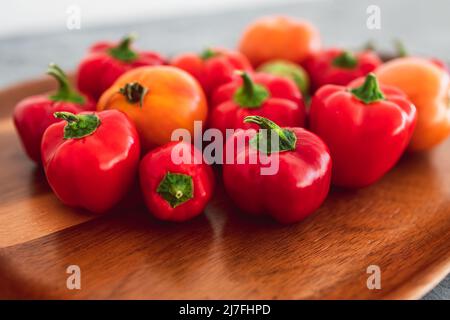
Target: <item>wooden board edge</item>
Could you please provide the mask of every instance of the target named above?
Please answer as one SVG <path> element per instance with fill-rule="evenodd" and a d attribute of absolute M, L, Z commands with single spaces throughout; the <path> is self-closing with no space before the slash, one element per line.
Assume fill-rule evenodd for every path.
<path fill-rule="evenodd" d="M 433 261 L 429 262 L 427 267 L 414 275 L 409 281 L 403 283 L 398 287 L 382 298 L 384 300 L 417 300 L 422 298 L 440 283 L 446 276 L 450 274 L 450 251 L 444 256 L 439 257 Z"/>

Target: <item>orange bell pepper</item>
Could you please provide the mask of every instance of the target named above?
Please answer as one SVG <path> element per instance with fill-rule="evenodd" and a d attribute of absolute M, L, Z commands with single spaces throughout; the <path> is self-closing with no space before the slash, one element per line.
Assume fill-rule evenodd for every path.
<path fill-rule="evenodd" d="M 280 16 L 271 16 L 259 19 L 249 25 L 243 34 L 240 41 L 239 49 L 250 61 L 255 67 L 270 60 L 277 59 L 281 59 L 291 61 L 297 63 L 301 63 L 312 54 L 318 52 L 321 46 L 320 36 L 318 30 L 309 22 L 288 17 Z"/>
<path fill-rule="evenodd" d="M 417 108 L 418 119 L 415 131 L 409 146 L 409 150 L 418 151 L 430 149 L 445 139 L 450 133 L 450 107 L 449 103 L 450 91 L 450 79 L 449 75 L 446 71 L 427 59 L 415 57 L 405 57 L 392 60 L 380 66 L 375 72 L 381 84 L 396 86 L 401 89 L 409 98 Z"/>
<path fill-rule="evenodd" d="M 193 136 L 194 128 L 194 121 L 205 121 L 207 117 L 207 104 L 205 96 L 198 82 L 188 73 L 180 69 L 169 66 L 154 66 L 134 69 L 122 75 L 101 97 L 96 110 L 117 109 L 125 113 L 133 120 L 139 133 L 143 149 L 147 150 L 171 141 L 171 135 L 174 130 L 180 128 L 187 129 Z"/>

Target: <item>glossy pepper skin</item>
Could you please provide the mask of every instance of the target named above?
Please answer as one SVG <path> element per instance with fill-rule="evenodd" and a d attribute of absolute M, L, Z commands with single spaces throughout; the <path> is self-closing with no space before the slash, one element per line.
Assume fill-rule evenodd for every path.
<path fill-rule="evenodd" d="M 137 51 L 131 48 L 132 36 L 127 36 L 118 43 L 104 42 L 100 42 L 93 45 L 90 49 L 86 57 L 79 63 L 77 74 L 77 85 L 80 91 L 91 97 L 97 101 L 105 90 L 109 88 L 119 76 L 132 69 L 143 66 L 152 66 L 165 64 L 165 60 L 162 56 L 155 52 L 147 51 Z"/>
<path fill-rule="evenodd" d="M 283 77 L 262 73 L 258 73 L 251 75 L 244 72 L 241 76 L 232 82 L 222 86 L 214 93 L 210 121 L 210 127 L 218 129 L 225 135 L 226 129 L 236 129 L 259 128 L 255 123 L 246 123 L 243 121 L 246 116 L 257 115 L 269 118 L 276 122 L 282 126 L 303 127 L 305 124 L 305 107 L 302 96 L 300 91 L 293 81 Z"/>
<path fill-rule="evenodd" d="M 176 67 L 185 70 L 198 80 L 208 98 L 216 88 L 230 81 L 236 76 L 235 72 L 239 70 L 246 71 L 252 71 L 252 67 L 245 56 L 238 52 L 220 48 L 210 48 L 200 54 L 190 53 L 183 54 L 176 57 L 172 60 L 171 64 Z"/>
<path fill-rule="evenodd" d="M 184 142 L 172 142 L 151 151 L 142 159 L 139 170 L 141 189 L 147 206 L 151 214 L 159 219 L 164 220 L 181 222 L 192 218 L 202 213 L 212 195 L 214 186 L 214 176 L 211 167 L 205 163 L 203 161 L 201 152 L 192 145 Z M 172 152 L 177 154 L 190 155 L 186 162 L 180 163 L 172 160 Z"/>
<path fill-rule="evenodd" d="M 232 145 L 237 146 L 231 163 L 227 161 L 223 166 L 223 178 L 226 191 L 240 209 L 252 215 L 269 215 L 282 223 L 292 223 L 302 220 L 312 213 L 322 204 L 328 193 L 330 185 L 332 162 L 327 146 L 318 136 L 302 128 L 281 128 L 270 120 L 257 116 L 250 116 L 244 121 L 256 123 L 263 129 L 269 130 L 267 136 L 275 135 L 279 140 L 279 149 L 263 148 L 260 151 L 258 146 L 264 145 L 264 135 L 253 129 L 239 130 L 227 140 L 226 150 L 232 150 Z M 274 163 L 278 160 L 278 170 L 274 169 L 270 174 L 263 175 L 261 170 L 270 159 Z M 243 140 L 243 136 L 251 137 L 243 145 L 238 142 Z M 259 156 L 261 160 L 256 162 L 251 162 L 251 157 Z"/>
<path fill-rule="evenodd" d="M 14 110 L 13 117 L 14 123 L 22 144 L 29 158 L 38 164 L 41 164 L 41 141 L 45 130 L 52 124 L 61 121 L 53 116 L 54 112 L 61 111 L 66 111 L 74 113 L 78 113 L 82 111 L 87 111 L 94 110 L 95 106 L 94 102 L 76 92 L 72 87 L 63 71 L 56 64 L 50 64 L 49 68 L 47 73 L 55 78 L 59 84 L 59 88 L 56 93 L 49 95 L 48 94 L 32 96 L 24 99 L 17 104 Z"/>
<path fill-rule="evenodd" d="M 416 128 L 410 144 L 407 148 L 411 151 L 424 151 L 429 150 L 445 140 L 450 134 L 450 76 L 447 70 L 428 59 L 413 57 L 405 57 L 392 60 L 379 67 L 375 72 L 381 84 L 391 85 L 400 88 L 416 106 L 418 119 Z"/>
<path fill-rule="evenodd" d="M 334 48 L 321 51 L 311 56 L 304 64 L 304 65 L 310 77 L 313 92 L 322 86 L 327 84 L 346 85 L 358 78 L 366 75 L 376 69 L 382 62 L 376 53 L 370 50 L 357 53 L 354 53 L 340 49 Z"/>
<path fill-rule="evenodd" d="M 97 111 L 112 109 L 116 109 L 126 113 L 135 124 L 140 135 L 140 139 L 143 150 L 147 151 L 153 148 L 170 142 L 173 131 L 180 128 L 187 129 L 193 136 L 195 121 L 206 121 L 208 113 L 207 102 L 203 91 L 197 81 L 188 73 L 172 66 L 155 66 L 138 68 L 127 72 L 118 79 L 102 96 L 97 105 Z"/>
<path fill-rule="evenodd" d="M 102 213 L 112 208 L 125 195 L 135 178 L 138 166 L 140 153 L 140 145 L 137 132 L 133 124 L 124 113 L 114 110 L 95 113 L 81 113 L 77 115 L 66 112 L 56 112 L 55 117 L 65 120 L 52 125 L 45 131 L 42 142 L 42 160 L 46 176 L 50 186 L 58 198 L 65 204 L 69 206 L 83 208 L 94 213 Z"/>
<path fill-rule="evenodd" d="M 403 153 L 411 139 L 416 122 L 416 107 L 407 99 L 406 95 L 396 88 L 384 86 L 380 88 L 376 78 L 372 73 L 365 78 L 358 81 L 350 87 L 327 85 L 318 90 L 313 98 L 310 113 L 310 128 L 328 145 L 333 161 L 333 183 L 338 186 L 349 187 L 362 187 L 370 185 L 379 179 L 393 167 Z M 354 86 L 362 83 L 361 87 Z"/>

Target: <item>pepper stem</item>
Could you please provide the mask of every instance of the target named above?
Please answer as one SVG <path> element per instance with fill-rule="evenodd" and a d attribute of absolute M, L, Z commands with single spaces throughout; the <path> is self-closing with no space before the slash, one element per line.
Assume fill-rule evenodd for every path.
<path fill-rule="evenodd" d="M 137 82 L 133 82 L 125 84 L 125 86 L 119 89 L 119 93 L 125 96 L 125 97 L 129 103 L 138 103 L 139 101 L 139 105 L 142 109 L 144 98 L 148 92 L 148 89 Z"/>
<path fill-rule="evenodd" d="M 369 104 L 375 102 L 385 99 L 384 95 L 380 89 L 378 81 L 376 77 L 373 73 L 369 73 L 366 77 L 364 83 L 359 87 L 351 89 L 351 93 L 358 99 L 365 103 L 365 104 Z"/>
<path fill-rule="evenodd" d="M 243 80 L 243 84 L 236 91 L 234 95 L 234 102 L 243 108 L 258 108 L 267 100 L 269 96 L 269 92 L 264 86 L 254 83 L 248 73 L 239 70 L 239 74 Z"/>
<path fill-rule="evenodd" d="M 404 57 L 408 56 L 408 52 L 403 42 L 399 39 L 395 39 L 394 41 L 394 45 L 396 49 L 398 58 L 399 57 Z"/>
<path fill-rule="evenodd" d="M 136 36 L 133 34 L 131 34 L 126 36 L 120 41 L 118 45 L 114 47 L 109 49 L 109 54 L 113 57 L 117 59 L 128 63 L 133 61 L 137 59 L 138 55 L 135 51 L 131 49 L 131 43 L 135 40 Z"/>
<path fill-rule="evenodd" d="M 250 77 L 246 72 L 243 72 L 241 75 L 242 80 L 243 78 L 243 88 L 244 92 L 250 96 L 253 96 L 255 91 L 255 85 L 251 78 Z"/>
<path fill-rule="evenodd" d="M 366 42 L 366 43 L 363 47 L 364 50 L 371 51 L 376 51 L 376 46 L 373 40 L 370 40 Z"/>
<path fill-rule="evenodd" d="M 159 195 L 167 201 L 172 208 L 174 208 L 180 205 L 193 198 L 193 181 L 191 176 L 183 174 L 167 172 L 164 177 L 161 181 L 156 190 Z"/>
<path fill-rule="evenodd" d="M 71 122 L 78 122 L 80 121 L 79 117 L 72 113 L 68 112 L 55 112 L 54 115 L 55 118 L 61 119 L 66 121 L 70 123 Z"/>
<path fill-rule="evenodd" d="M 200 55 L 200 57 L 202 60 L 206 60 L 210 58 L 215 57 L 218 53 L 214 51 L 214 50 L 210 48 L 206 48 Z"/>
<path fill-rule="evenodd" d="M 357 63 L 357 59 L 354 54 L 353 54 L 349 51 L 343 51 L 341 54 L 334 58 L 332 62 L 333 66 L 334 66 L 347 69 L 352 69 L 356 67 Z"/>
<path fill-rule="evenodd" d="M 258 125 L 262 129 L 267 130 L 267 135 L 262 135 L 260 131 L 250 142 L 253 146 L 256 146 L 258 150 L 264 151 L 268 154 L 275 152 L 279 152 L 286 151 L 295 150 L 297 141 L 296 135 L 290 130 L 282 128 L 272 121 L 266 118 L 259 116 L 248 116 L 244 118 L 244 123 L 253 123 Z M 271 140 L 272 134 L 277 134 L 279 141 L 278 149 L 277 147 L 271 145 Z M 261 147 L 265 147 L 265 149 Z"/>
<path fill-rule="evenodd" d="M 81 95 L 73 88 L 69 82 L 67 77 L 63 70 L 57 65 L 54 63 L 50 63 L 47 70 L 47 74 L 53 77 L 58 81 L 59 87 L 56 93 L 50 96 L 49 98 L 54 101 L 64 101 L 71 102 L 79 104 L 85 104 L 85 98 Z"/>
<path fill-rule="evenodd" d="M 100 120 L 98 116 L 94 114 L 82 114 L 76 115 L 72 113 L 68 112 L 55 112 L 53 117 L 67 121 L 67 123 L 64 129 L 64 139 L 81 138 L 88 136 L 92 134 L 96 131 L 100 124 Z"/>

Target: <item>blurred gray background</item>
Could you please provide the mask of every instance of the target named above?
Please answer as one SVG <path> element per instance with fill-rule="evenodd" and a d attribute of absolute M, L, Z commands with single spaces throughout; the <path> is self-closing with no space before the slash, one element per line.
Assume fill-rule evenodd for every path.
<path fill-rule="evenodd" d="M 285 14 L 310 20 L 320 29 L 324 46 L 339 46 L 358 49 L 371 39 L 381 50 L 393 50 L 393 39 L 401 39 L 411 53 L 438 57 L 450 62 L 450 18 L 450 0 L 380 0 L 376 1 L 356 0 L 236 0 L 218 1 L 196 0 L 155 0 L 149 1 L 127 0 L 92 1 L 88 0 L 33 1 L 29 0 L 15 0 L 2 3 L 0 14 L 0 86 L 4 87 L 25 79 L 42 75 L 49 62 L 55 62 L 68 70 L 74 69 L 90 44 L 98 40 L 115 40 L 130 32 L 138 33 L 137 47 L 156 50 L 168 56 L 185 51 L 200 51 L 208 46 L 235 47 L 242 31 L 248 23 L 259 16 L 273 14 Z M 369 5 L 378 5 L 381 11 L 381 29 L 369 30 L 366 25 L 368 15 L 366 11 Z M 450 299 L 450 275 L 424 299 Z M 69 29 L 66 22 L 74 9 L 80 12 L 81 29 Z"/>
<path fill-rule="evenodd" d="M 38 2 L 27 0 L 15 0 L 2 3 L 0 14 L 0 85 L 4 86 L 43 73 L 49 61 L 53 61 L 68 69 L 74 69 L 90 44 L 100 39 L 114 40 L 131 31 L 139 33 L 137 46 L 157 50 L 169 56 L 182 51 L 199 51 L 207 46 L 216 45 L 234 47 L 245 25 L 255 18 L 267 14 L 287 14 L 308 19 L 320 29 L 325 46 L 361 47 L 369 40 L 374 40 L 381 48 L 392 49 L 392 39 L 401 38 L 412 53 L 437 56 L 450 61 L 449 20 L 450 0 L 369 0 L 237 0 L 217 1 L 195 0 L 157 0 L 147 1 L 127 0 L 125 6 L 123 0 L 62 0 L 58 1 L 42 0 Z M 381 30 L 370 30 L 366 27 L 367 7 L 372 4 L 381 7 Z M 66 24 L 72 5 L 80 9 L 81 29 L 68 29 Z"/>

